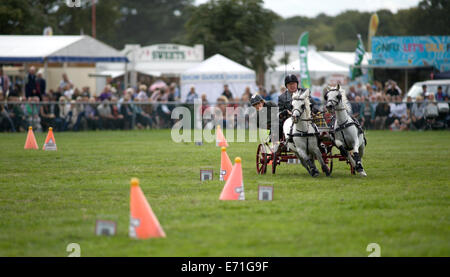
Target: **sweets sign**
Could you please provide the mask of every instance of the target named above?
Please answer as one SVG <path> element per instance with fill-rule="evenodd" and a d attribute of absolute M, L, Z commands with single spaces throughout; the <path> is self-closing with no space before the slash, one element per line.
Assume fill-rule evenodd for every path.
<path fill-rule="evenodd" d="M 196 45 L 192 47 L 182 45 L 172 44 L 160 44 L 144 47 L 139 49 L 137 56 L 140 61 L 147 62 L 175 62 L 173 61 L 199 62 L 203 61 L 204 57 L 204 49 L 203 45 Z"/>

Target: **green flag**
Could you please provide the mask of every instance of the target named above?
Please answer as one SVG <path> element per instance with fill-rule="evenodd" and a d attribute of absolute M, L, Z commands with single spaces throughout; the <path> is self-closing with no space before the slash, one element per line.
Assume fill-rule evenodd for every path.
<path fill-rule="evenodd" d="M 358 41 L 357 46 L 355 52 L 355 61 L 354 65 L 356 66 L 360 66 L 363 60 L 363 59 L 365 52 L 364 46 L 360 34 L 358 34 L 357 37 L 358 37 Z M 351 71 L 351 80 L 353 80 L 357 77 L 362 75 L 362 71 L 361 68 L 357 67 L 353 67 Z"/>
<path fill-rule="evenodd" d="M 308 32 L 304 32 L 300 37 L 298 42 L 299 46 L 300 64 L 300 70 L 301 86 L 304 88 L 310 88 L 311 86 L 311 82 L 309 73 L 307 60 L 308 48 L 308 42 L 309 34 Z"/>

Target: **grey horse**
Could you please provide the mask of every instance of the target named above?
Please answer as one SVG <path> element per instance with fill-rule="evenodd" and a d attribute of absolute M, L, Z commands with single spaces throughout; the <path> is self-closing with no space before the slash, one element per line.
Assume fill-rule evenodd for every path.
<path fill-rule="evenodd" d="M 345 156 L 360 175 L 365 177 L 367 175 L 363 167 L 361 159 L 364 155 L 365 143 L 365 137 L 364 132 L 362 132 L 357 128 L 357 124 L 349 114 L 351 112 L 351 108 L 346 97 L 345 91 L 338 85 L 335 87 L 327 87 L 324 97 L 326 104 L 326 108 L 330 111 L 334 110 L 336 115 L 336 120 L 333 127 L 335 135 L 334 142 L 340 151 L 341 155 Z"/>
<path fill-rule="evenodd" d="M 316 167 L 314 160 L 315 156 L 321 165 L 323 171 L 328 176 L 330 176 L 330 170 L 323 160 L 321 152 L 318 145 L 318 130 L 314 128 L 312 122 L 309 97 L 310 97 L 310 91 L 309 89 L 301 94 L 297 92 L 293 95 L 292 106 L 293 104 L 292 116 L 286 120 L 283 126 L 283 131 L 287 141 L 287 145 L 290 150 L 292 150 L 312 177 L 316 177 L 319 175 L 319 171 Z"/>

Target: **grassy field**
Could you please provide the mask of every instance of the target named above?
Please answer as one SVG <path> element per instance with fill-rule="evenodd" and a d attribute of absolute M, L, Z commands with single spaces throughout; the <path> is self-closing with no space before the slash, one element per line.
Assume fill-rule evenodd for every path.
<path fill-rule="evenodd" d="M 363 160 L 368 177 L 351 176 L 345 162 L 335 163 L 332 177 L 311 178 L 302 166 L 282 164 L 275 175 L 258 176 L 255 169 L 256 143 L 230 143 L 228 153 L 231 158 L 242 156 L 246 201 L 218 201 L 223 185 L 218 179 L 204 183 L 199 182 L 199 168 L 212 166 L 217 176 L 220 165 L 220 149 L 213 144 L 199 145 L 173 143 L 167 130 L 156 131 L 55 133 L 58 152 L 24 151 L 25 134 L 0 134 L 0 256 L 67 256 L 66 247 L 69 243 L 79 243 L 82 256 L 367 256 L 366 246 L 370 243 L 379 243 L 382 256 L 450 256 L 450 148 L 450 132 L 395 132 L 369 131 L 366 155 Z M 130 177 L 140 177 L 141 186 L 166 233 L 168 238 L 139 241 L 128 238 Z M 119 231 L 115 237 L 97 237 L 94 233 L 96 219 L 115 220 Z M 257 186 L 274 184 L 274 202 L 257 201 Z M 46 134 L 36 134 L 38 143 L 41 148 Z"/>

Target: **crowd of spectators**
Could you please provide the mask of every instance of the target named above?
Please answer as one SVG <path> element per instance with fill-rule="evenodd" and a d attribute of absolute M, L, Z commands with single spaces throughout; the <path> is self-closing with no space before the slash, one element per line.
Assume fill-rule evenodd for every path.
<path fill-rule="evenodd" d="M 413 130 L 423 130 L 429 128 L 436 128 L 447 125 L 449 120 L 448 113 L 448 104 L 439 102 L 448 102 L 448 95 L 442 93 L 442 87 L 438 87 L 438 92 L 428 92 L 425 84 L 422 88 L 422 93 L 414 100 L 407 96 L 406 103 L 403 99 L 404 94 L 395 81 L 389 80 L 383 85 L 378 81 L 373 85 L 369 84 L 363 85 L 350 86 L 346 96 L 351 103 L 353 117 L 359 121 L 364 128 L 369 129 L 389 129 L 394 131 Z M 440 111 L 441 104 L 443 105 Z"/>
<path fill-rule="evenodd" d="M 179 104 L 191 106 L 199 96 L 193 86 L 182 104 L 180 100 L 180 90 L 175 83 L 153 89 L 142 83 L 136 88 L 127 88 L 124 92 L 120 92 L 111 84 L 106 85 L 100 95 L 93 95 L 88 87 L 78 88 L 64 73 L 57 88 L 47 90 L 46 81 L 43 77 L 43 72 L 31 67 L 26 78 L 24 96 L 17 84 L 13 85 L 0 68 L 0 131 L 26 131 L 30 125 L 36 132 L 44 132 L 51 126 L 57 131 L 102 130 L 169 128 L 175 123 L 171 118 L 171 111 Z M 351 102 L 352 114 L 365 129 L 418 130 L 429 128 L 442 121 L 447 126 L 449 117 L 440 113 L 439 101 L 448 102 L 448 97 L 439 87 L 437 92 L 428 92 L 425 85 L 422 93 L 415 100 L 408 98 L 406 102 L 403 101 L 403 92 L 395 82 L 391 80 L 383 85 L 379 82 L 364 85 L 359 83 L 355 86 L 350 86 L 347 92 L 347 98 Z M 241 97 L 236 97 L 228 85 L 224 85 L 223 92 L 219 98 L 210 103 L 205 93 L 201 94 L 203 114 L 208 108 L 213 108 L 212 113 L 224 115 L 224 125 L 236 119 L 226 117 L 226 107 L 242 107 L 239 112 L 248 117 L 249 100 L 252 96 L 251 88 L 247 87 Z M 286 91 L 285 87 L 276 88 L 272 85 L 269 92 L 260 84 L 254 93 L 261 95 L 264 100 L 277 103 L 280 95 Z"/>

